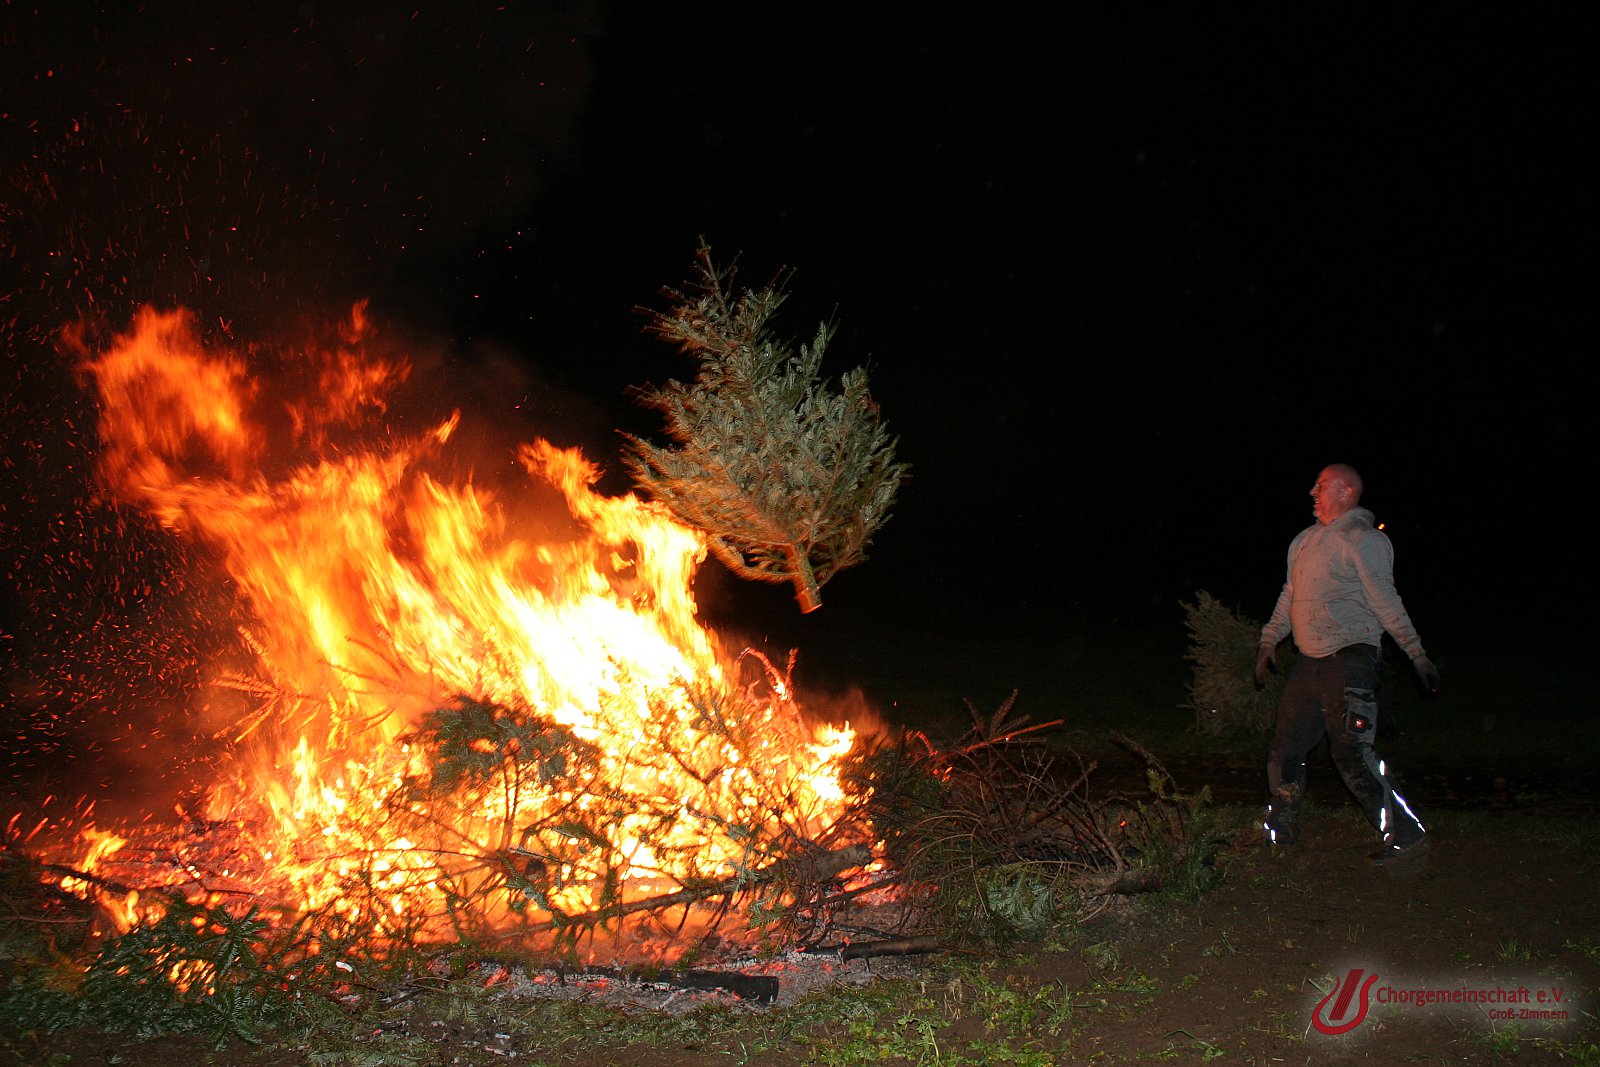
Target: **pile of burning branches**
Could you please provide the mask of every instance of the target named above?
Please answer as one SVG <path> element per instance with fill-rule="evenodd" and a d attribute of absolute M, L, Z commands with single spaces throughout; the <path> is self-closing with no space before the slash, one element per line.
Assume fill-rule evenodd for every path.
<path fill-rule="evenodd" d="M 113 929 L 155 918 L 171 900 L 280 914 L 332 913 L 345 925 L 369 928 L 374 941 L 413 946 L 448 943 L 529 947 L 571 954 L 580 942 L 636 917 L 680 911 L 676 928 L 703 936 L 721 928 L 730 913 L 748 916 L 752 929 L 784 924 L 818 887 L 873 863 L 866 805 L 844 796 L 832 775 L 855 734 L 822 731 L 803 720 L 783 677 L 762 654 L 749 651 L 771 689 L 681 682 L 668 688 L 626 682 L 602 698 L 598 718 L 613 727 L 599 736 L 527 705 L 462 696 L 426 714 L 384 754 L 343 764 L 344 778 L 330 782 L 325 767 L 297 768 L 266 798 L 241 795 L 262 780 L 259 772 L 180 807 L 181 821 L 90 831 L 79 841 L 43 845 L 43 869 L 61 887 L 96 901 Z M 23 834 L 8 849 L 14 856 L 28 854 Z"/>
<path fill-rule="evenodd" d="M 365 1003 L 446 978 L 466 959 L 516 959 L 528 967 L 624 960 L 631 967 L 682 967 L 724 939 L 754 951 L 797 945 L 801 927 L 874 863 L 865 803 L 844 797 L 805 755 L 817 735 L 788 697 L 787 679 L 752 652 L 772 690 L 689 684 L 661 690 L 623 685 L 609 698 L 628 706 L 601 711 L 636 728 L 629 747 L 598 741 L 534 708 L 463 697 L 429 713 L 396 745 L 392 760 L 346 765 L 363 776 L 324 797 L 232 798 L 227 819 L 186 811 L 182 821 L 93 831 L 88 847 L 34 840 L 14 818 L 0 860 L 12 913 L 0 921 L 8 1015 L 48 1030 L 86 1022 L 110 1031 L 240 1033 L 314 1008 Z M 315 828 L 298 841 L 284 836 L 283 825 Z"/>
<path fill-rule="evenodd" d="M 1207 864 L 1218 840 L 1205 835 L 1205 797 L 1178 794 L 1158 761 L 1146 751 L 1151 792 L 1141 798 L 1091 795 L 1094 766 L 1049 744 L 1047 730 L 1013 715 L 1010 699 L 954 746 L 939 748 L 918 732 L 857 747 L 845 764 L 846 804 L 823 833 L 809 833 L 795 817 L 781 771 L 752 777 L 771 788 L 744 805 L 739 825 L 690 805 L 668 806 L 596 773 L 604 755 L 568 729 L 528 710 L 463 699 L 432 713 L 408 741 L 428 758 L 394 783 L 361 836 L 395 843 L 340 857 L 338 875 L 314 904 L 291 907 L 248 869 L 249 826 L 200 825 L 128 845 L 94 873 L 43 859 L 15 840 L 1 855 L 15 911 L 1 926 L 12 964 L 6 1003 L 22 1017 L 50 1027 L 88 1020 L 107 1029 L 169 1027 L 189 1018 L 231 1034 L 318 1006 L 344 1006 L 434 980 L 468 958 L 519 959 L 532 968 L 553 959 L 649 957 L 666 972 L 734 950 L 835 952 L 846 959 L 996 945 L 1040 934 L 1056 922 L 1085 919 L 1116 896 L 1154 890 Z M 733 755 L 755 751 L 749 712 L 723 693 L 690 705 L 702 729 L 652 741 L 709 790 Z M 623 882 L 642 854 L 692 851 L 717 837 L 740 844 L 734 871 L 679 861 L 656 893 Z M 723 742 L 716 759 L 675 742 L 679 736 L 714 736 Z M 563 799 L 530 810 L 532 795 Z M 423 884 L 433 911 L 415 907 Z M 17 949 L 19 930 L 35 947 Z"/>

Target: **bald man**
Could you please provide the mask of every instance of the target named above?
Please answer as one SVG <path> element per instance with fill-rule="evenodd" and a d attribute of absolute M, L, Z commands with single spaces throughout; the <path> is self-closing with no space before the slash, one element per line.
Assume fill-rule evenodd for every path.
<path fill-rule="evenodd" d="M 1390 770 L 1372 749 L 1378 713 L 1376 701 L 1382 634 L 1387 631 L 1414 666 L 1429 694 L 1437 694 L 1440 680 L 1393 584 L 1393 544 L 1374 522 L 1373 513 L 1359 506 L 1363 485 L 1360 475 L 1346 463 L 1324 467 L 1311 491 L 1316 523 L 1297 535 L 1288 550 L 1288 576 L 1269 621 L 1263 628 L 1255 675 L 1257 688 L 1264 686 L 1279 643 L 1292 633 L 1299 655 L 1280 702 L 1267 766 L 1271 798 L 1263 828 L 1271 844 L 1293 844 L 1298 838 L 1306 781 L 1306 757 L 1326 733 L 1335 765 L 1371 823 L 1382 834 L 1382 846 L 1370 859 L 1379 864 L 1410 862 L 1425 856 L 1429 843 L 1419 818 L 1395 788 Z"/>

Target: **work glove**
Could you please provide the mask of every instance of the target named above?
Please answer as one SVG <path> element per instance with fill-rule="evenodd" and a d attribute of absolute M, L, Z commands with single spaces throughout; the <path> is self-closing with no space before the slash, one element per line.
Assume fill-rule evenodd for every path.
<path fill-rule="evenodd" d="M 1260 650 L 1254 671 L 1254 683 L 1257 690 L 1265 688 L 1269 669 L 1276 672 L 1275 649 L 1271 646 L 1263 645 Z"/>
<path fill-rule="evenodd" d="M 1414 666 L 1426 692 L 1431 697 L 1435 697 L 1439 694 L 1441 682 L 1439 671 L 1428 657 L 1423 656 L 1414 661 Z"/>

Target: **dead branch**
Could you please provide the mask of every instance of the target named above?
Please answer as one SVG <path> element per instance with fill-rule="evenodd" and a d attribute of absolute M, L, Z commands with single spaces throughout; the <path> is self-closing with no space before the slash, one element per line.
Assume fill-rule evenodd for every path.
<path fill-rule="evenodd" d="M 828 907 L 847 902 L 860 896 L 886 889 L 902 882 L 904 878 L 903 872 L 898 872 L 870 883 L 858 886 L 809 902 L 810 907 Z"/>
<path fill-rule="evenodd" d="M 730 896 L 748 888 L 790 880 L 800 884 L 813 884 L 829 880 L 849 869 L 866 865 L 871 859 L 871 850 L 865 845 L 857 844 L 811 856 L 783 859 L 752 873 L 741 874 L 707 885 L 687 887 L 664 895 L 623 902 L 559 920 L 553 920 L 530 927 L 530 932 L 547 932 L 560 927 L 597 925 L 611 919 L 687 905 L 722 896 Z"/>

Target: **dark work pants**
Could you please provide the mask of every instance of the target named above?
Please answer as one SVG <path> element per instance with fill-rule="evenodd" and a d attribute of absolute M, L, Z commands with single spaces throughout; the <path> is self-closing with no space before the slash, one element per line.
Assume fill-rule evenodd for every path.
<path fill-rule="evenodd" d="M 1371 745 L 1377 729 L 1377 692 L 1380 648 L 1369 645 L 1352 645 L 1322 659 L 1300 655 L 1277 708 L 1276 730 L 1269 750 L 1268 773 L 1272 812 L 1279 825 L 1296 822 L 1305 797 L 1306 757 L 1327 733 L 1334 764 L 1370 822 L 1384 834 L 1385 841 L 1403 846 L 1423 836 L 1423 826 L 1393 786 L 1392 776 Z"/>

